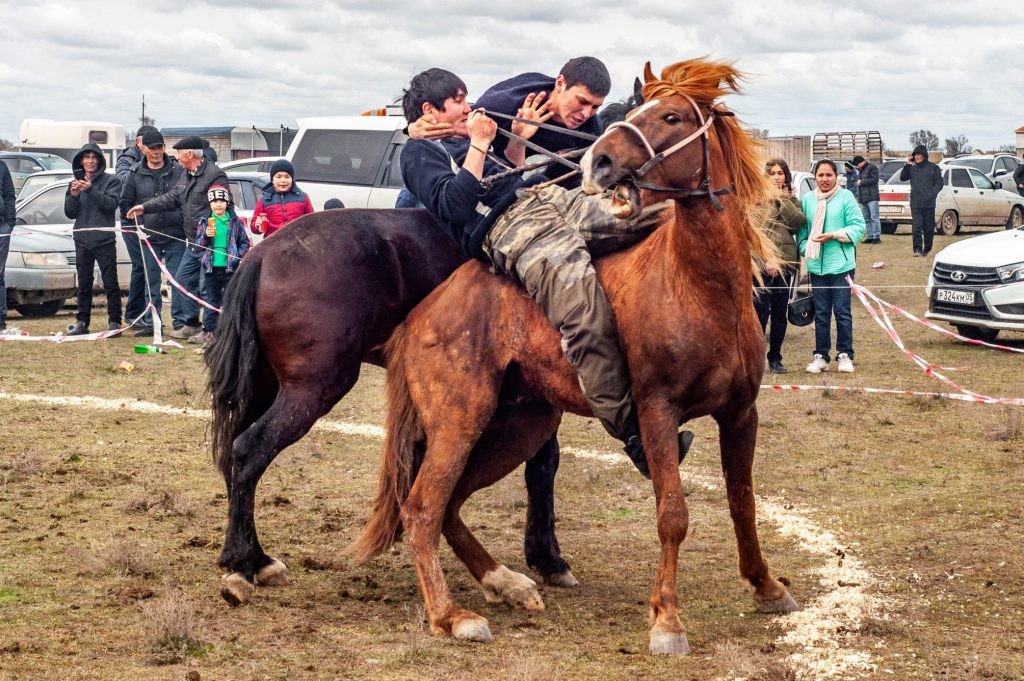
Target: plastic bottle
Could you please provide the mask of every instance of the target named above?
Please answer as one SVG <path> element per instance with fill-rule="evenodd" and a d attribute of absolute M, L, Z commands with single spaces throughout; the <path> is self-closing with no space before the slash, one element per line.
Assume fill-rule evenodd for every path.
<path fill-rule="evenodd" d="M 134 352 L 137 354 L 164 354 L 164 350 L 156 345 L 150 345 L 141 344 L 134 346 Z"/>

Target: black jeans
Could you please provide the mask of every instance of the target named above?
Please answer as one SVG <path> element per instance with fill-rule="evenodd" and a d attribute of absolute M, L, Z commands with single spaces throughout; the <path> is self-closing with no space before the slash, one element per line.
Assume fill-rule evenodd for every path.
<path fill-rule="evenodd" d="M 223 293 L 233 273 L 228 271 L 223 267 L 213 267 L 211 271 L 205 273 L 203 281 L 203 299 L 208 303 L 218 308 L 222 306 Z M 220 314 L 206 307 L 203 317 L 203 330 L 207 332 L 215 331 Z"/>
<path fill-rule="evenodd" d="M 120 324 L 122 319 L 121 294 L 117 276 L 116 245 L 114 240 L 95 246 L 87 246 L 75 239 L 76 265 L 78 280 L 77 311 L 76 320 L 88 326 L 90 322 L 93 293 L 94 273 L 94 265 L 99 265 L 107 300 L 107 310 L 108 322 Z"/>
<path fill-rule="evenodd" d="M 781 350 L 785 337 L 788 323 L 787 318 L 789 287 L 796 270 L 790 268 L 780 268 L 777 275 L 764 277 L 764 288 L 755 288 L 754 297 L 754 305 L 763 331 L 768 341 L 767 361 L 781 363 L 782 359 Z M 770 332 L 766 331 L 770 320 L 771 327 Z"/>
<path fill-rule="evenodd" d="M 914 252 L 921 252 L 925 253 L 931 251 L 932 247 L 935 228 L 935 204 L 916 205 L 911 201 L 912 225 L 912 236 Z"/>

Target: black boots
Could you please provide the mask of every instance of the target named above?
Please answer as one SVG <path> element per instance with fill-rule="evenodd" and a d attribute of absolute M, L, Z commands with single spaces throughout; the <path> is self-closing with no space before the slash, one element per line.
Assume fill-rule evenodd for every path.
<path fill-rule="evenodd" d="M 646 456 L 640 437 L 639 433 L 629 436 L 624 445 L 624 451 L 633 463 L 637 470 L 645 477 L 650 479 L 650 473 Z M 678 432 L 679 463 L 682 463 L 692 444 L 694 437 L 693 432 L 686 430 Z"/>

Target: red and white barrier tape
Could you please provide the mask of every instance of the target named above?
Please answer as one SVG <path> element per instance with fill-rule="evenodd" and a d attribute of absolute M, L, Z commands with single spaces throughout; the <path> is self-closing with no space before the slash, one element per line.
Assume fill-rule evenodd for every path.
<path fill-rule="evenodd" d="M 872 388 L 855 386 L 832 385 L 764 384 L 760 386 L 762 390 L 771 390 L 776 392 L 817 391 L 831 391 L 851 393 L 882 394 L 910 397 L 918 397 L 941 398 L 977 403 L 992 404 L 999 404 L 1013 406 L 1024 406 L 1024 398 L 995 398 L 980 396 L 973 393 L 947 393 L 909 390 Z"/>
<path fill-rule="evenodd" d="M 202 306 L 210 310 L 220 313 L 221 309 L 210 304 L 201 298 L 195 295 L 190 292 L 176 280 L 158 256 L 147 238 L 142 234 L 141 241 L 150 252 L 157 263 L 160 269 L 167 278 L 169 284 L 188 297 Z"/>

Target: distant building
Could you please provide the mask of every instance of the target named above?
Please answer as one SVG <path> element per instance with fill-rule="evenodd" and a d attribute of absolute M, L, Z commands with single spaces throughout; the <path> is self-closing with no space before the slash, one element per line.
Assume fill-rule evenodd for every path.
<path fill-rule="evenodd" d="M 1015 130 L 1015 139 L 1016 155 L 1019 156 L 1024 152 L 1024 125 Z"/>
<path fill-rule="evenodd" d="M 286 127 L 272 128 L 258 128 L 254 126 L 209 126 L 207 127 L 167 127 L 161 128 L 167 147 L 171 148 L 176 143 L 185 137 L 195 135 L 207 140 L 216 152 L 221 162 L 239 159 L 284 155 L 297 131 Z"/>

